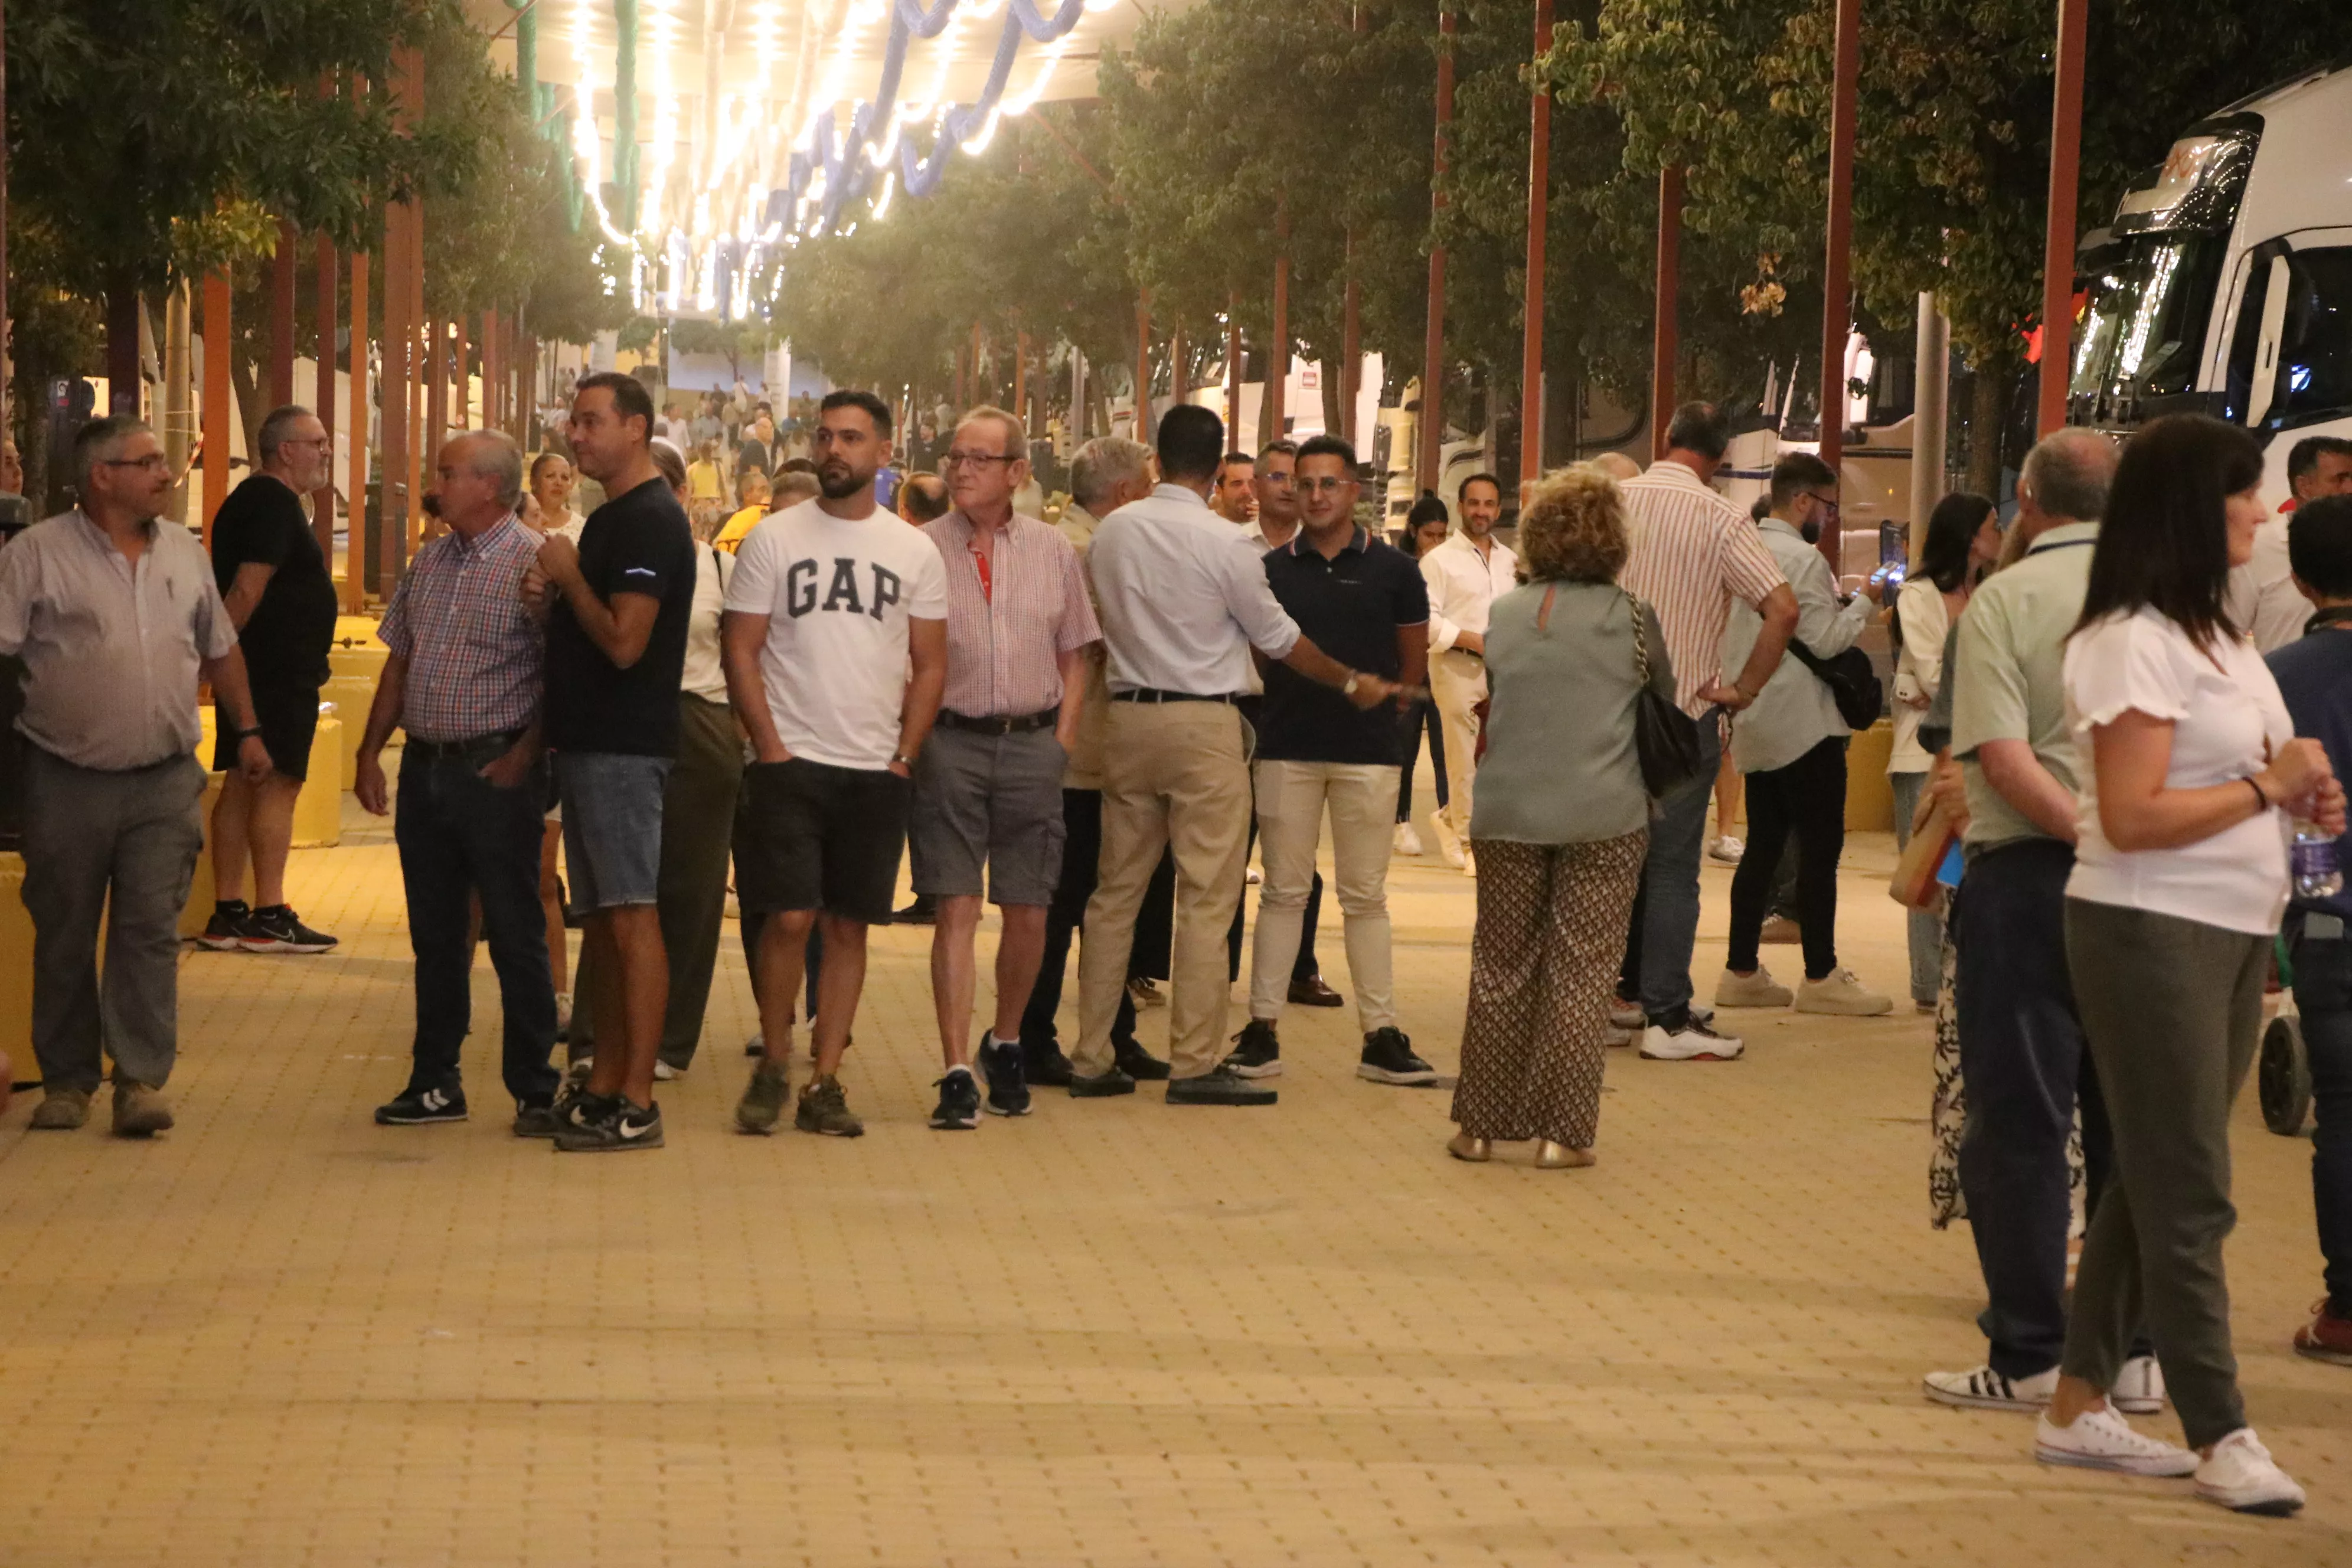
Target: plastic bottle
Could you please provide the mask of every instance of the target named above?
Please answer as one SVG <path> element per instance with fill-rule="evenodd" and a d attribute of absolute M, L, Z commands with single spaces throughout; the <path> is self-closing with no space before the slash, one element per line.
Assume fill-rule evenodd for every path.
<path fill-rule="evenodd" d="M 2334 896 L 2343 891 L 2345 881 L 2338 861 L 2336 840 L 2308 821 L 2297 819 L 2289 853 L 2294 896 L 2300 900 L 2317 900 Z"/>

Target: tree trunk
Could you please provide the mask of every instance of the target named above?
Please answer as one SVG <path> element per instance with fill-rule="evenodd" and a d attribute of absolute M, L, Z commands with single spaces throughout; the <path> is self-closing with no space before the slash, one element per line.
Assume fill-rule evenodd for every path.
<path fill-rule="evenodd" d="M 237 402 L 237 414 L 245 440 L 247 472 L 259 470 L 258 445 L 260 426 L 268 413 L 262 383 L 263 357 L 260 344 L 246 334 L 231 332 L 230 376 Z"/>
<path fill-rule="evenodd" d="M 140 295 L 135 281 L 124 276 L 110 280 L 105 298 L 107 350 L 106 362 L 109 382 L 109 415 L 136 418 L 142 414 L 139 342 Z"/>
<path fill-rule="evenodd" d="M 1971 370 L 1967 436 L 1968 455 L 1967 485 L 1971 492 L 1998 500 L 2002 471 L 2001 445 L 2007 377 L 1992 364 L 1979 363 Z"/>

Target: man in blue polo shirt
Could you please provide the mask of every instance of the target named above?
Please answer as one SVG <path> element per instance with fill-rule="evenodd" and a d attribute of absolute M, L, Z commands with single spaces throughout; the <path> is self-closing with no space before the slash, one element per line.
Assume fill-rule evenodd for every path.
<path fill-rule="evenodd" d="M 1325 813 L 1332 826 L 1336 890 L 1364 1043 L 1358 1076 L 1383 1084 L 1426 1084 L 1437 1076 L 1396 1026 L 1385 885 L 1400 767 L 1399 729 L 1391 705 L 1361 710 L 1345 694 L 1265 662 L 1265 688 L 1254 772 L 1265 871 L 1252 962 L 1250 1018 L 1226 1066 L 1244 1078 L 1272 1077 L 1281 1072 L 1276 1025 L 1291 980 Z M 1371 536 L 1354 521 L 1358 487 L 1356 456 L 1347 442 L 1324 435 L 1303 443 L 1295 461 L 1301 530 L 1264 559 L 1275 597 L 1307 637 L 1348 666 L 1416 690 L 1425 679 L 1429 601 L 1417 563 Z"/>

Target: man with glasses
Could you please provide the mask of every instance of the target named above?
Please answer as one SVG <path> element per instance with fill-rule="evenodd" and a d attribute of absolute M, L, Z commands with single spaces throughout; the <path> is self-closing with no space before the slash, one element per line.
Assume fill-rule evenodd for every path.
<path fill-rule="evenodd" d="M 216 585 L 238 636 L 271 772 L 260 784 L 249 786 L 234 768 L 236 746 L 229 726 L 219 722 L 214 766 L 227 776 L 212 816 L 216 907 L 199 942 L 217 952 L 319 953 L 333 948 L 337 939 L 306 926 L 286 902 L 284 887 L 296 803 L 305 781 L 340 605 L 328 564 L 302 502 L 325 482 L 331 457 L 331 437 L 315 414 L 297 405 L 270 411 L 261 424 L 257 445 L 260 467 L 224 500 L 214 521 L 211 549 Z M 243 897 L 248 861 L 255 876 L 251 905 Z"/>
<path fill-rule="evenodd" d="M 202 546 L 185 528 L 158 521 L 173 477 L 153 432 L 134 419 L 98 418 L 76 434 L 70 471 L 82 505 L 29 529 L 0 551 L 0 652 L 24 661 L 24 897 L 35 931 L 31 1035 L 47 1096 L 32 1115 L 33 1128 L 68 1131 L 85 1125 L 106 1054 L 115 1061 L 112 1127 L 118 1135 L 149 1136 L 174 1123 L 163 1090 L 175 1060 L 179 921 L 202 841 L 197 683 L 214 687 L 236 768 L 249 789 L 269 776 L 273 761 L 255 719 L 237 638 Z M 97 957 L 101 918 L 108 932 L 102 984 Z"/>
<path fill-rule="evenodd" d="M 976 982 L 976 936 L 983 882 L 1003 920 L 994 975 L 994 1021 L 977 1047 L 990 1114 L 1009 1117 L 1029 1113 L 1020 1023 L 1044 953 L 1047 911 L 1059 879 L 1065 833 L 1061 784 L 1086 694 L 1087 650 L 1100 636 L 1077 552 L 1054 527 L 1013 511 L 1013 495 L 1029 477 L 1026 429 L 1016 415 L 982 405 L 960 421 L 942 465 L 955 506 L 923 528 L 945 565 L 948 674 L 936 725 L 917 763 L 910 837 L 916 848 L 914 891 L 936 900 L 931 975 L 945 1069 L 930 1125 L 939 1130 L 972 1130 L 982 1108 L 968 1042 Z"/>
<path fill-rule="evenodd" d="M 1836 873 L 1843 840 L 1849 731 L 1827 683 L 1801 659 L 1783 659 L 1732 725 L 1732 756 L 1745 778 L 1750 839 L 1732 883 L 1727 961 L 1714 997 L 1717 1007 L 1793 1007 L 1799 1012 L 1849 1016 L 1885 1015 L 1893 1004 L 1836 963 Z M 1794 637 L 1818 658 L 1827 659 L 1850 649 L 1875 612 L 1882 589 L 1874 580 L 1843 606 L 1819 540 L 1837 528 L 1837 476 L 1818 456 L 1801 451 L 1783 455 L 1771 471 L 1769 513 L 1759 525 L 1761 537 L 1795 596 L 1800 616 Z M 1793 830 L 1798 850 L 1797 901 L 1806 977 L 1794 992 L 1774 981 L 1757 953 L 1779 861 Z M 1754 607 L 1735 605 L 1721 650 L 1725 667 L 1744 662 L 1764 625 Z"/>

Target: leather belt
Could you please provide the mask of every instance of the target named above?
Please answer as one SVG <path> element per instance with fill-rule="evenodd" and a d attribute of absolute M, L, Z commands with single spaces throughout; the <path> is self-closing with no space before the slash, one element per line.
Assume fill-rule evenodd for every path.
<path fill-rule="evenodd" d="M 1209 702 L 1234 705 L 1238 700 L 1237 694 L 1227 693 L 1207 694 L 1181 692 L 1150 689 L 1138 689 L 1111 692 L 1110 701 L 1153 704 L 1162 704 L 1175 702 Z"/>
<path fill-rule="evenodd" d="M 510 749 L 525 731 L 517 729 L 457 741 L 438 742 L 409 737 L 404 743 L 405 753 L 429 760 L 467 756 L 494 744 L 501 750 Z"/>
<path fill-rule="evenodd" d="M 1031 732 L 1053 727 L 1058 721 L 1060 709 L 1055 708 L 1026 715 L 998 715 L 977 717 L 942 709 L 937 713 L 936 723 L 940 727 L 961 731 L 996 736 Z"/>

